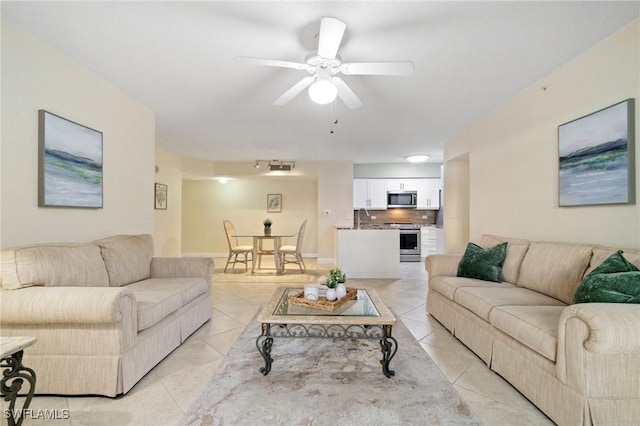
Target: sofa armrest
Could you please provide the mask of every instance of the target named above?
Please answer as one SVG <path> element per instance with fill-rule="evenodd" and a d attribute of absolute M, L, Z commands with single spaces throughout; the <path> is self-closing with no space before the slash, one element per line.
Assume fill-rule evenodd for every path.
<path fill-rule="evenodd" d="M 151 278 L 175 278 L 196 277 L 205 278 L 210 284 L 215 267 L 213 258 L 201 257 L 153 257 L 151 264 Z"/>
<path fill-rule="evenodd" d="M 587 396 L 598 397 L 640 397 L 640 388 L 637 381 L 640 374 L 640 310 L 639 305 L 629 304 L 597 303 L 587 303 L 567 306 L 559 319 L 557 362 L 556 366 L 558 379 Z"/>
<path fill-rule="evenodd" d="M 640 327 L 640 306 L 633 304 L 601 303 L 586 303 L 568 306 L 563 312 L 560 319 L 561 331 L 569 319 L 578 318 L 587 325 L 589 332 L 588 338 L 584 343 L 585 349 L 593 353 L 630 352 L 640 352 L 640 335 L 638 331 Z"/>
<path fill-rule="evenodd" d="M 131 291 L 122 287 L 30 287 L 16 290 L 4 290 L 0 292 L 0 323 L 5 324 L 107 324 L 127 321 L 132 322 L 135 330 L 137 317 L 135 297 Z"/>
<path fill-rule="evenodd" d="M 462 258 L 462 254 L 431 254 L 426 257 L 425 262 L 425 268 L 429 274 L 430 277 L 435 276 L 456 276 L 457 274 L 459 262 Z"/>

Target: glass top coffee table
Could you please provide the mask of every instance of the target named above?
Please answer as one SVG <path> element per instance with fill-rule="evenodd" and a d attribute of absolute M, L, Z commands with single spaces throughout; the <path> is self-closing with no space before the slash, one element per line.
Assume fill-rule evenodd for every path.
<path fill-rule="evenodd" d="M 397 351 L 397 341 L 392 336 L 392 327 L 398 322 L 392 312 L 388 309 L 373 289 L 358 289 L 354 300 L 350 300 L 330 312 L 311 307 L 296 305 L 290 300 L 304 291 L 300 288 L 281 287 L 277 290 L 256 319 L 261 325 L 261 334 L 256 340 L 256 346 L 265 361 L 265 366 L 260 368 L 261 374 L 266 375 L 270 372 L 273 360 L 271 354 L 274 337 L 283 338 L 331 338 L 379 340 L 383 357 L 380 361 L 384 375 L 389 378 L 394 375 L 394 371 L 389 369 L 389 364 Z"/>

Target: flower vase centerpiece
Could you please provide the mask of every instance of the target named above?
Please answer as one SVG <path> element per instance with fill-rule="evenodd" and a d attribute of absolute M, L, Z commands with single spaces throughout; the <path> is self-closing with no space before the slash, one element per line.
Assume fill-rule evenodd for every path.
<path fill-rule="evenodd" d="M 334 268 L 329 270 L 329 275 L 326 284 L 328 288 L 327 293 L 327 300 L 333 300 L 337 299 L 340 300 L 346 296 L 346 288 L 345 284 L 346 280 L 346 276 L 343 271 L 338 268 Z"/>
<path fill-rule="evenodd" d="M 268 218 L 263 221 L 264 229 L 264 235 L 267 236 L 271 235 L 271 229 L 272 221 Z"/>

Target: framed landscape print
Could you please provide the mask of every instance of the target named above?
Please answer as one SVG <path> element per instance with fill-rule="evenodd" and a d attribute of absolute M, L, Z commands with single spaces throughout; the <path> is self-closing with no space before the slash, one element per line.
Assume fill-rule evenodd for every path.
<path fill-rule="evenodd" d="M 559 160 L 559 206 L 569 206 L 616 204 L 635 204 L 635 183 L 634 124 L 635 119 L 634 99 L 629 99 L 570 122 L 558 126 Z"/>
<path fill-rule="evenodd" d="M 160 210 L 167 210 L 167 204 L 168 186 L 164 184 L 155 183 L 154 200 L 154 208 Z"/>
<path fill-rule="evenodd" d="M 103 208 L 103 137 L 102 133 L 58 116 L 44 110 L 39 110 L 39 162 L 38 175 L 39 179 L 38 196 L 38 207 L 58 207 Z"/>
<path fill-rule="evenodd" d="M 267 194 L 267 212 L 282 212 L 282 195 L 280 194 Z"/>

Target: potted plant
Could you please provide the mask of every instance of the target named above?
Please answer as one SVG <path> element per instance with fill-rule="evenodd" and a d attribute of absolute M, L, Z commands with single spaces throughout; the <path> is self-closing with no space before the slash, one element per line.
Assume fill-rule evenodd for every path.
<path fill-rule="evenodd" d="M 268 218 L 263 221 L 264 229 L 264 235 L 270 235 L 271 233 L 271 229 L 272 221 Z"/>
<path fill-rule="evenodd" d="M 344 283 L 346 282 L 346 276 L 342 270 L 338 268 L 330 269 L 326 284 L 329 290 L 327 290 L 327 300 L 342 299 L 346 294 L 346 287 Z"/>
<path fill-rule="evenodd" d="M 328 288 L 335 288 L 340 283 L 346 283 L 346 276 L 342 270 L 337 268 L 330 269 L 326 284 Z"/>

